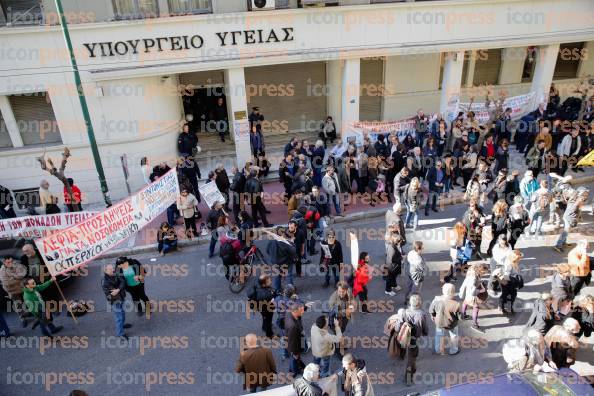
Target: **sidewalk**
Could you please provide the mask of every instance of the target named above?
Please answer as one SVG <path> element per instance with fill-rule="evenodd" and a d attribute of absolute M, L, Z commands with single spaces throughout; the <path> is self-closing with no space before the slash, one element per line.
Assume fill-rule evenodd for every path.
<path fill-rule="evenodd" d="M 156 231 L 159 225 L 167 219 L 164 213 L 144 228 L 134 237 L 123 243 L 120 248 L 107 253 L 101 258 L 107 258 L 153 251 L 157 251 L 157 242 Z M 330 224 L 374 218 L 384 215 L 387 209 L 393 207 L 391 202 L 377 203 L 375 207 L 370 206 L 367 200 L 362 203 L 360 197 L 356 201 L 348 205 L 343 213 L 345 217 L 335 217 Z M 286 204 L 278 203 L 269 203 L 265 205 L 271 213 L 267 215 L 268 221 L 275 225 L 285 225 L 289 219 Z M 176 226 L 180 247 L 208 243 L 210 239 L 209 235 L 188 240 L 184 234 L 183 220 L 179 218 Z M 594 168 L 587 168 L 585 172 L 575 173 L 569 170 L 566 174 L 574 177 L 572 184 L 585 184 L 594 181 Z M 526 168 L 523 156 L 512 149 L 510 156 L 510 164 L 512 169 L 518 169 L 521 177 Z M 464 202 L 464 188 L 457 187 L 450 192 L 449 198 L 445 199 L 443 205 L 454 205 Z M 284 188 L 278 180 L 264 180 L 264 187 L 265 193 L 270 195 L 284 192 Z M 204 220 L 209 212 L 206 205 L 203 201 L 198 205 Z M 424 217 L 423 211 L 420 209 L 420 219 Z M 248 207 L 248 213 L 252 213 Z"/>

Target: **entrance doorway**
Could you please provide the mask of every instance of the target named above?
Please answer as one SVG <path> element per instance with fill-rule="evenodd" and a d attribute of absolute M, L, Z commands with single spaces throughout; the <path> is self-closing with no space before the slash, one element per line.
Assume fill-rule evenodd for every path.
<path fill-rule="evenodd" d="M 191 132 L 218 135 L 222 133 L 228 134 L 229 129 L 226 97 L 224 91 L 224 86 L 218 86 L 196 87 L 186 90 L 186 95 L 182 96 L 183 101 L 184 111 L 187 120 L 189 115 L 192 115 L 192 121 L 188 121 Z"/>

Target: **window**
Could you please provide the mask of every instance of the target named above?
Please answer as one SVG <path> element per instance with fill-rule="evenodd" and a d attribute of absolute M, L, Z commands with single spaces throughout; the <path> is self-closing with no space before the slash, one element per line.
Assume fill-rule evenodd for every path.
<path fill-rule="evenodd" d="M 477 56 L 475 66 L 473 81 L 473 86 L 478 86 L 482 84 L 493 85 L 499 84 L 498 83 L 501 65 L 501 49 L 491 49 L 487 50 L 482 50 L 481 53 L 487 56 Z"/>
<path fill-rule="evenodd" d="M 568 43 L 560 45 L 559 51 L 553 77 L 553 79 L 565 79 L 576 78 L 581 58 L 587 54 L 582 52 L 584 43 L 582 42 L 578 42 L 576 43 Z"/>
<path fill-rule="evenodd" d="M 158 6 L 156 0 L 113 0 L 114 11 L 117 19 L 135 19 L 157 17 L 158 15 Z"/>
<path fill-rule="evenodd" d="M 25 95 L 10 95 L 9 99 L 24 146 L 41 145 L 61 145 L 62 141 L 60 133 L 49 97 L 46 92 L 41 92 Z"/>
<path fill-rule="evenodd" d="M 8 130 L 1 114 L 0 115 L 0 149 L 8 148 L 12 148 L 13 147 L 11 139 Z"/>
<path fill-rule="evenodd" d="M 0 5 L 7 25 L 36 25 L 43 24 L 43 12 L 41 0 L 0 0 Z"/>
<path fill-rule="evenodd" d="M 175 15 L 193 14 L 204 13 L 208 13 L 212 12 L 212 4 L 211 0 L 168 0 L 170 14 Z"/>
<path fill-rule="evenodd" d="M 524 61 L 523 69 L 522 74 L 522 82 L 528 82 L 532 81 L 534 73 L 536 62 L 537 52 L 537 48 L 532 46 L 527 48 L 526 57 Z"/>

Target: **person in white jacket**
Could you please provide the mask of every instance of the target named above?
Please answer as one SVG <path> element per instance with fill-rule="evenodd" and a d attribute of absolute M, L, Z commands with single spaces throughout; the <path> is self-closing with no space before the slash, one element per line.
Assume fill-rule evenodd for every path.
<path fill-rule="evenodd" d="M 317 318 L 315 324 L 312 325 L 311 330 L 312 353 L 314 357 L 314 363 L 318 364 L 320 368 L 320 377 L 326 377 L 330 375 L 330 361 L 335 351 L 335 344 L 340 342 L 342 338 L 342 332 L 339 325 L 339 321 L 335 318 L 333 325 L 334 325 L 335 335 L 331 334 L 328 329 L 328 321 L 326 316 L 322 315 Z"/>
<path fill-rule="evenodd" d="M 501 267 L 505 266 L 507 258 L 512 251 L 511 247 L 509 244 L 505 235 L 500 235 L 497 243 L 494 247 L 492 251 L 492 256 L 490 260 L 490 268 L 491 272 L 496 271 L 497 267 Z"/>

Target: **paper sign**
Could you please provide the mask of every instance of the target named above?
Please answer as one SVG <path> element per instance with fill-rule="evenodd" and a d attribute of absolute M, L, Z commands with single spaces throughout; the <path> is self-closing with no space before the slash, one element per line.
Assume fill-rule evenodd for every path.
<path fill-rule="evenodd" d="M 351 256 L 351 262 L 354 269 L 355 271 L 358 267 L 359 249 L 358 244 L 358 240 L 356 234 L 355 234 L 351 232 L 349 236 L 350 240 Z"/>
<path fill-rule="evenodd" d="M 199 187 L 200 194 L 205 201 L 208 207 L 212 208 L 215 203 L 218 202 L 225 203 L 225 198 L 222 194 L 218 189 L 215 182 L 213 181 L 203 185 Z"/>

